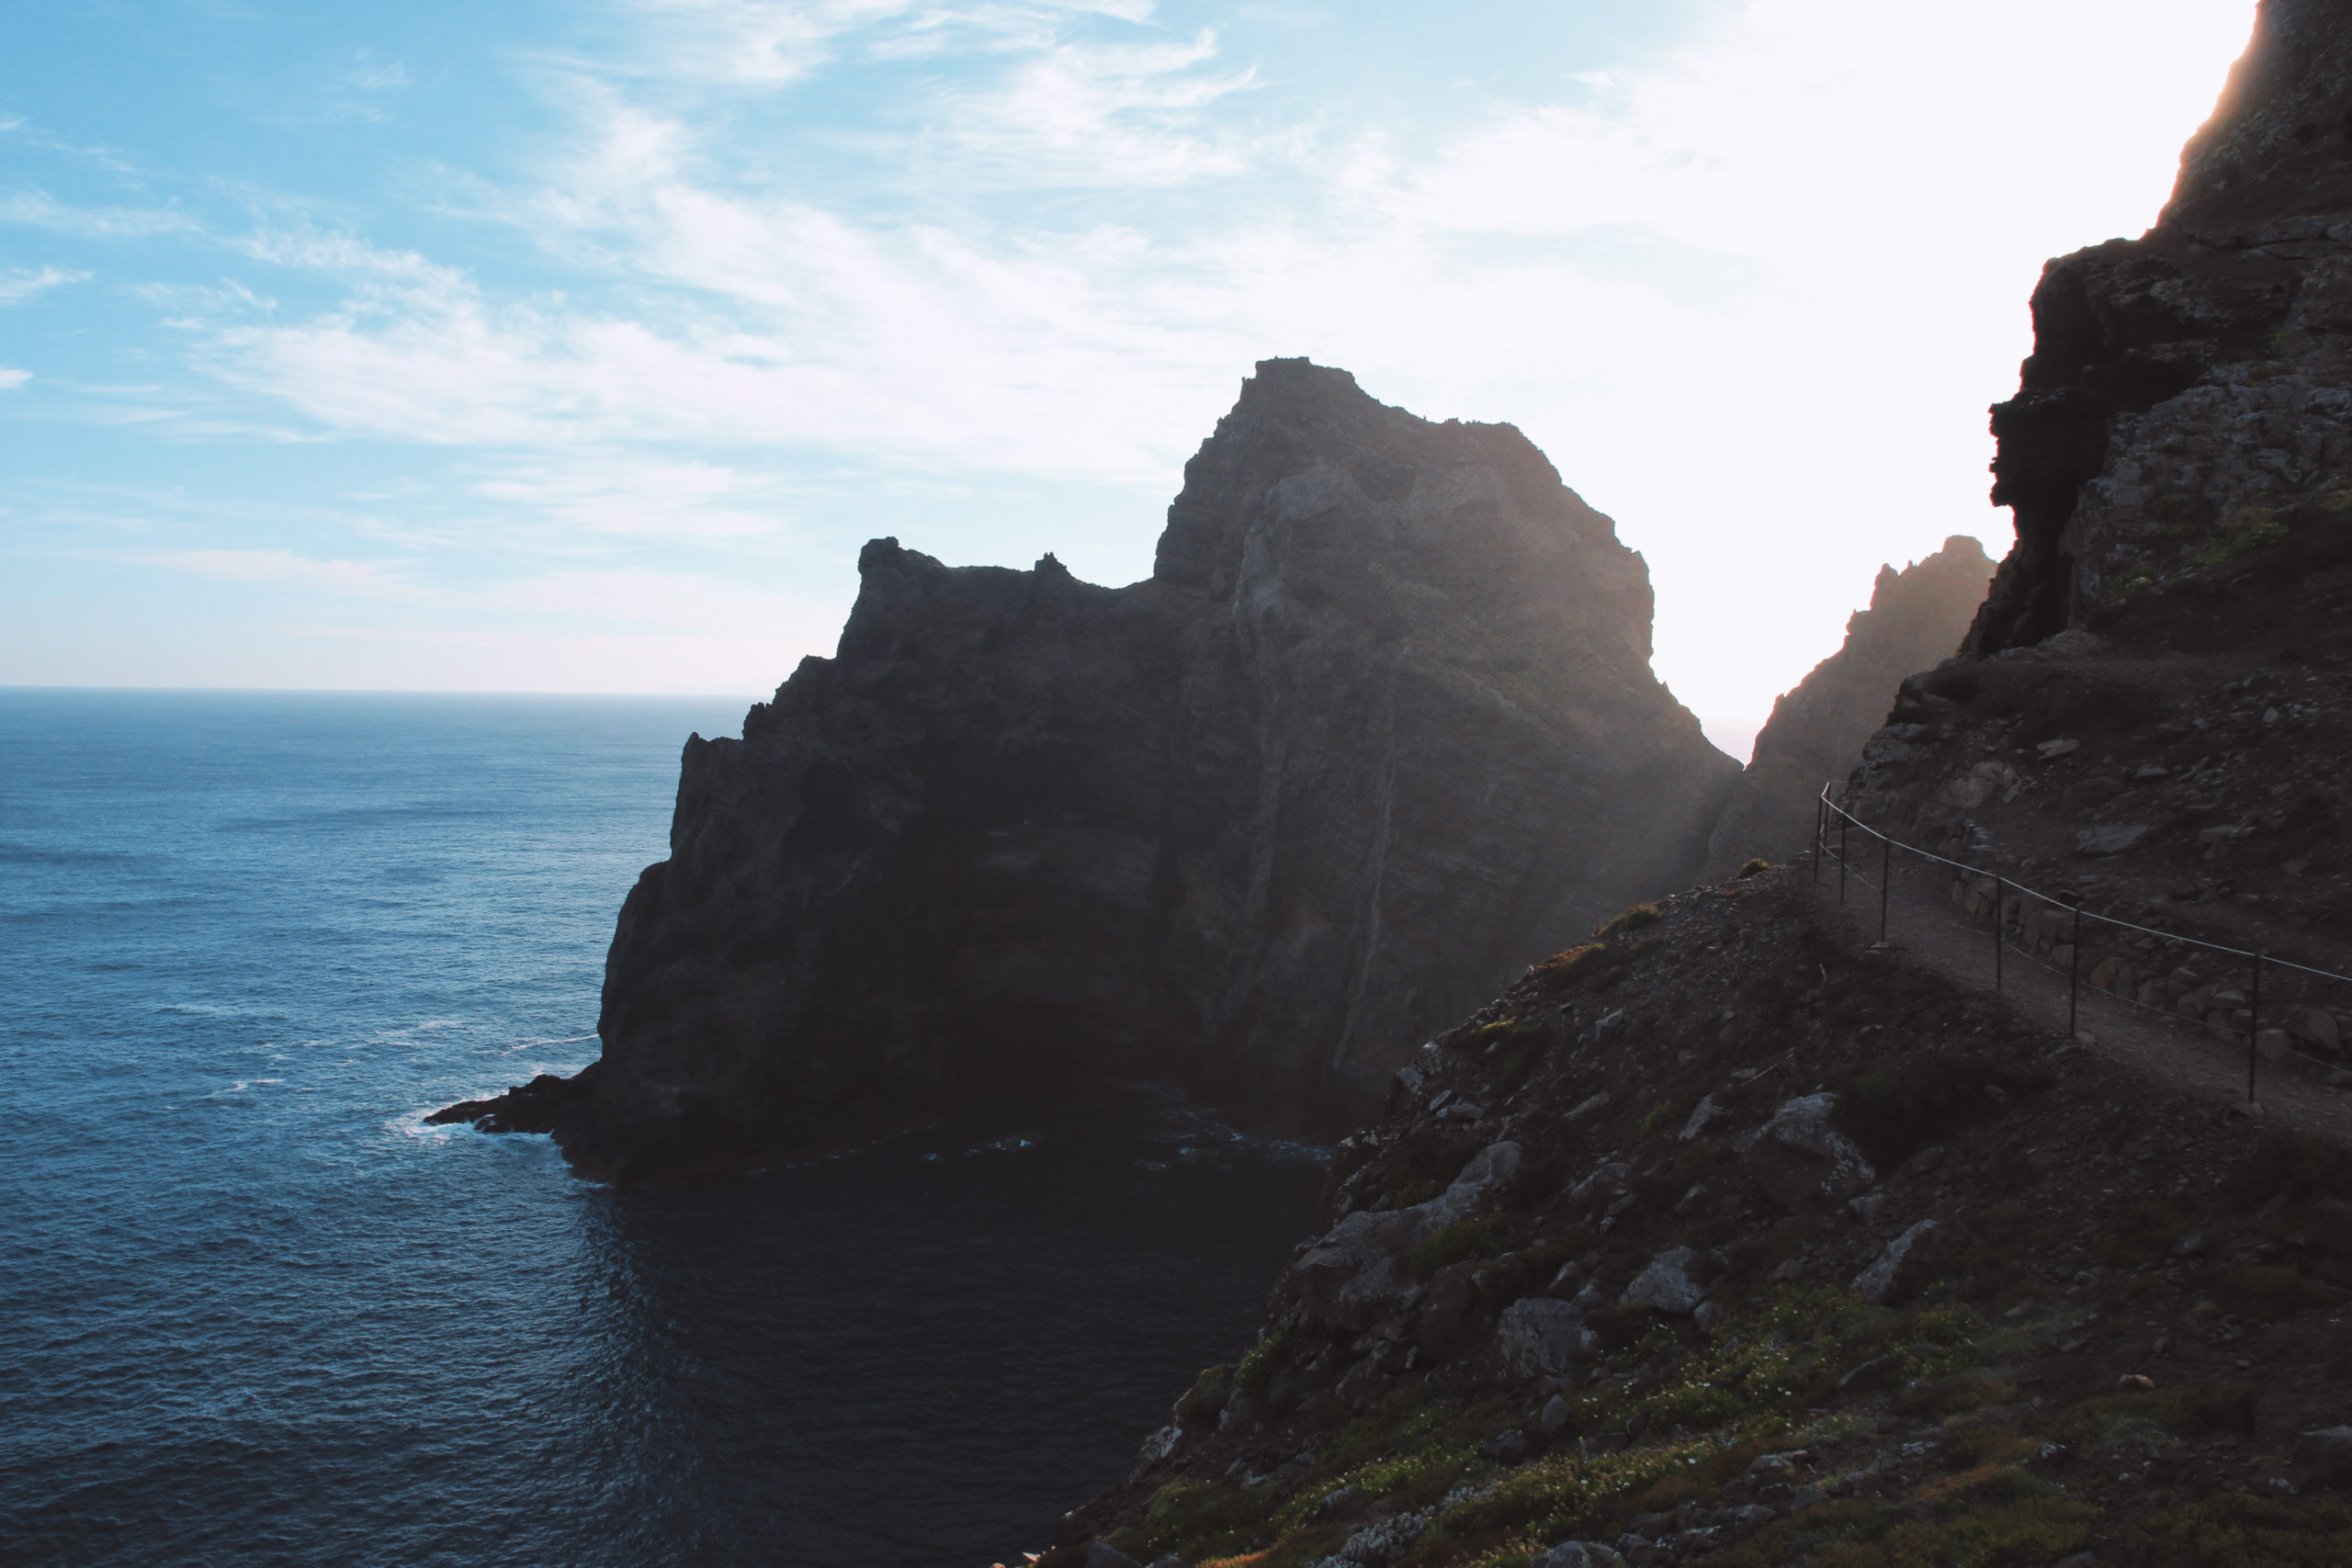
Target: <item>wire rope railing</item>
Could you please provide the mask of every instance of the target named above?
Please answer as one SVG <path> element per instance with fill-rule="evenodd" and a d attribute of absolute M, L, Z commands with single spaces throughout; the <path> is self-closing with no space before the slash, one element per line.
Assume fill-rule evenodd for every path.
<path fill-rule="evenodd" d="M 2162 978 L 2152 974 L 2133 990 L 2140 973 L 2120 951 L 2094 966 L 2090 988 L 2096 996 L 2162 1016 L 2174 1024 L 2194 1019 L 2218 1037 L 2231 1042 L 2243 1035 L 2246 1052 L 2246 1098 L 2256 1100 L 2261 1061 L 2298 1060 L 2325 1072 L 2340 1071 L 2346 1066 L 2299 1049 L 2289 1025 L 2322 1038 L 2305 1042 L 2333 1048 L 2342 1038 L 2333 1010 L 2306 1005 L 2285 1011 L 2282 1022 L 2266 1030 L 2262 1023 L 2262 992 L 2266 969 L 2352 987 L 2352 976 L 2279 957 L 2265 949 L 2243 949 L 2134 922 L 2028 886 L 2013 877 L 1904 842 L 1870 826 L 1844 808 L 1826 784 L 1819 795 L 1811 858 L 1813 879 L 1822 880 L 1825 861 L 1835 863 L 1839 903 L 1848 903 L 1849 880 L 1877 894 L 1879 942 L 1888 942 L 1895 852 L 1950 868 L 1956 874 L 1954 897 L 1965 915 L 1989 914 L 1994 990 L 2006 987 L 2005 957 L 2012 952 L 2067 984 L 2067 1033 L 2077 1034 L 2083 993 L 2086 925 L 2139 934 L 2148 949 L 2194 949 L 2247 964 L 2245 992 L 2220 983 L 2173 989 L 2182 970 Z M 1869 840 L 1876 840 L 1877 879 L 1873 882 L 1865 865 Z M 2047 937 L 2051 960 L 2064 953 L 2064 965 L 2044 961 L 2038 949 Z M 1866 837 L 1864 853 L 1857 857 L 1850 839 L 1856 830 Z M 2010 942 L 2012 922 L 2028 940 L 2020 946 Z"/>

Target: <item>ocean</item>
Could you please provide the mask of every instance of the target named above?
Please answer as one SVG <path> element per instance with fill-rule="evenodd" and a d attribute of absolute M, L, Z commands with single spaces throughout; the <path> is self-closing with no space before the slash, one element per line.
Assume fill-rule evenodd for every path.
<path fill-rule="evenodd" d="M 0 698 L 0 1561 L 27 1563 L 861 1564 L 979 1567 L 1047 1546 L 1056 1516 L 1117 1480 L 1196 1369 L 1245 1349 L 1265 1292 L 1311 1222 L 1324 1152 L 1243 1135 L 1154 1085 L 1034 1099 L 818 1166 L 674 1188 L 617 1192 L 571 1177 L 548 1140 L 424 1126 L 429 1110 L 593 1060 L 598 986 L 615 912 L 641 865 L 662 857 L 681 742 L 738 730 L 742 700 L 15 690 Z"/>

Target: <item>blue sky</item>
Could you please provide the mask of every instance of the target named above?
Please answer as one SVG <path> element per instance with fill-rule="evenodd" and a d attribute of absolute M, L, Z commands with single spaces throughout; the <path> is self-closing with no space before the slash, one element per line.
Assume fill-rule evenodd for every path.
<path fill-rule="evenodd" d="M 2030 285 L 2044 257 L 2146 226 L 2251 20 L 2239 0 L 2001 0 L 1933 9 L 1855 0 L 1598 0 L 1536 6 L 695 0 L 379 6 L 121 1 L 17 9 L 0 70 L 0 682 L 763 692 L 836 635 L 862 541 L 885 532 L 950 561 L 1025 564 L 1047 549 L 1098 581 L 1141 576 L 1181 468 L 1258 357 L 1306 353 L 1415 412 L 1518 423 L 1648 559 L 1659 595 L 1658 671 L 1730 746 L 1835 641 L 1875 572 L 1969 531 L 2005 549 L 2007 519 L 1985 507 L 1984 408 L 2013 387 Z"/>

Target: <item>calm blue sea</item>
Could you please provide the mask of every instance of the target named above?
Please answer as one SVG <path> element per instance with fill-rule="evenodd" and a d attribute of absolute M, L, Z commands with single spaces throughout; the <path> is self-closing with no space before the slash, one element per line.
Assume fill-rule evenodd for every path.
<path fill-rule="evenodd" d="M 681 1189 L 619 1193 L 571 1179 L 547 1141 L 423 1127 L 431 1108 L 590 1061 L 601 964 L 621 896 L 664 843 L 680 745 L 688 732 L 735 733 L 741 700 L 0 691 L 0 1559 L 14 1563 L 985 1564 L 1046 1545 L 1055 1517 L 1114 1480 L 1193 1371 L 1244 1346 L 1262 1294 L 1310 1218 L 1317 1154 L 1242 1138 L 1143 1085 L 994 1116 L 820 1167 Z"/>

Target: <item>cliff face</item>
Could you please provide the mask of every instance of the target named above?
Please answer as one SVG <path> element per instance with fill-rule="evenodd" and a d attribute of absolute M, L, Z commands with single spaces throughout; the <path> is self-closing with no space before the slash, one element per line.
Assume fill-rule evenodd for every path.
<path fill-rule="evenodd" d="M 1775 704 L 1770 721 L 1758 734 L 1752 759 L 1712 838 L 1707 879 L 1723 880 L 1753 856 L 1779 861 L 1797 852 L 1812 840 L 1815 800 L 1825 782 L 1844 777 L 1860 759 L 1864 743 L 1883 723 L 1903 680 L 1954 655 L 1984 598 L 1993 565 L 1973 537 L 1955 535 L 1941 549 L 1899 572 L 1883 566 L 1869 607 L 1849 618 L 1845 643 Z"/>
<path fill-rule="evenodd" d="M 885 539 L 865 548 L 859 596 L 832 660 L 811 659 L 745 721 L 743 739 L 687 742 L 668 861 L 647 869 L 624 906 L 607 963 L 599 1061 L 571 1083 L 542 1087 L 535 1114 L 495 1101 L 501 1125 L 548 1125 L 583 1172 L 628 1179 L 765 1160 L 876 1127 L 976 1085 L 1059 1068 L 1148 1072 L 1187 1081 L 1293 1123 L 1350 1117 L 1429 1032 L 1623 904 L 1690 879 L 1736 771 L 1649 672 L 1651 596 L 1644 565 L 1512 427 L 1430 423 L 1373 401 L 1342 371 L 1270 360 L 1188 467 L 1148 580 L 1116 591 L 1079 582 L 1049 557 L 1031 571 L 950 567 Z"/>
<path fill-rule="evenodd" d="M 2352 13 L 2327 0 L 2264 0 L 2253 46 L 2233 72 L 2214 115 L 2186 149 L 2177 191 L 2154 229 L 2137 242 L 2115 241 L 2050 263 L 2031 300 L 2036 341 L 2016 397 L 1994 409 L 1996 503 L 2015 508 L 2018 538 L 1970 635 L 1969 650 L 1982 655 L 2032 644 L 2071 626 L 2130 637 L 2227 638 L 2268 621 L 2271 610 L 2202 606 L 2185 615 L 2177 597 L 2294 528 L 2303 515 L 2343 504 L 2352 429 Z"/>
<path fill-rule="evenodd" d="M 1414 1568 L 1796 1563 L 2352 1562 L 2351 1356 L 2325 1356 L 2352 1274 L 2344 1087 L 2352 1086 L 2352 996 L 2312 970 L 2352 975 L 2352 484 L 2344 434 L 2352 391 L 2352 6 L 2264 0 L 2252 46 L 2154 231 L 2052 263 L 2034 299 L 2037 342 L 2018 397 L 1995 411 L 1999 489 L 2019 531 L 1960 658 L 1905 681 L 1846 797 L 1858 815 L 1981 873 L 1897 861 L 1888 901 L 1840 916 L 1833 878 L 1791 867 L 1665 899 L 1648 924 L 1541 964 L 1398 1072 L 1385 1113 L 1338 1146 L 1323 1218 L 1271 1293 L 1265 1333 L 1231 1364 L 1207 1369 L 1142 1445 L 1128 1482 L 1065 1517 L 1041 1568 L 1219 1559 Z M 1998 995 L 1984 970 L 1995 930 L 2015 966 Z M 2248 1062 L 2259 1062 L 2264 1104 L 2246 1105 Z"/>

